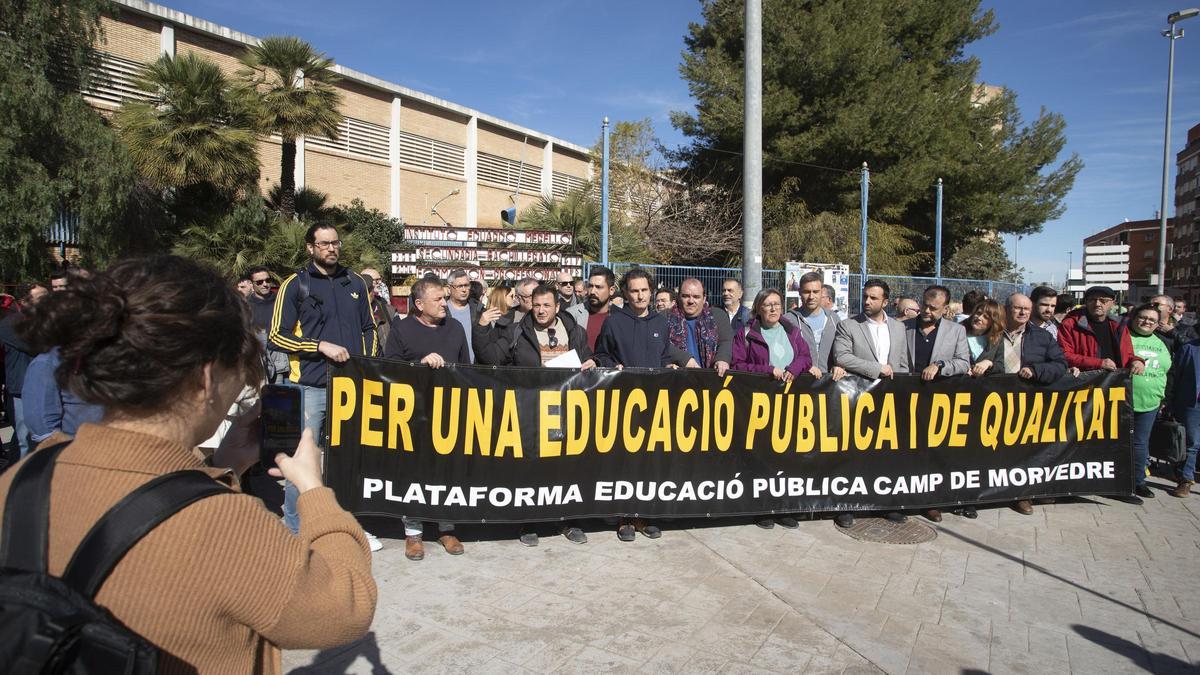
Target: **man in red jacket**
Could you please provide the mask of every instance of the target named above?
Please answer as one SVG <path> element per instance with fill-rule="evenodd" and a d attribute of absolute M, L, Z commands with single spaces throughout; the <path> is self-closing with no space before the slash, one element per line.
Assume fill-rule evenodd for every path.
<path fill-rule="evenodd" d="M 1115 294 L 1110 287 L 1102 286 L 1092 286 L 1085 292 L 1084 307 L 1067 314 L 1059 329 L 1057 339 L 1064 353 L 1068 366 L 1085 371 L 1089 370 L 1129 368 L 1137 375 L 1144 367 L 1143 359 L 1134 355 L 1130 333 L 1127 326 L 1108 315 L 1115 301 Z"/>

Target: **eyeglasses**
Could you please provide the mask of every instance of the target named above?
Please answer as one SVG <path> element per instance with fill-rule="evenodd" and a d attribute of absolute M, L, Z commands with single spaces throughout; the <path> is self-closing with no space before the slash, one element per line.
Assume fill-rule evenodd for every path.
<path fill-rule="evenodd" d="M 271 280 L 268 278 L 265 279 L 251 280 L 253 284 L 258 285 L 269 285 Z"/>
<path fill-rule="evenodd" d="M 318 241 L 314 242 L 314 246 L 321 249 L 341 248 L 342 244 L 342 240 L 335 240 L 331 241 Z"/>
<path fill-rule="evenodd" d="M 451 288 L 458 289 L 465 289 L 470 287 L 470 283 L 469 282 L 465 284 L 455 284 L 451 285 Z"/>
<path fill-rule="evenodd" d="M 557 348 L 559 343 L 557 338 L 555 334 L 557 329 L 551 328 L 547 328 L 546 330 L 548 337 L 548 343 L 550 348 Z"/>
<path fill-rule="evenodd" d="M 1140 323 L 1155 324 L 1159 322 L 1159 319 L 1156 317 L 1151 317 L 1139 316 L 1136 320 Z"/>
<path fill-rule="evenodd" d="M 766 311 L 777 310 L 782 308 L 782 304 L 778 303 L 771 303 L 769 304 L 765 304 L 761 305 L 761 309 Z"/>

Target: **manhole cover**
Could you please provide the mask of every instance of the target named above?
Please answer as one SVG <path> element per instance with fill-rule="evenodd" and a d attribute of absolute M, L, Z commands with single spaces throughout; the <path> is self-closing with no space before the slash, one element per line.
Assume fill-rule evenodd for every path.
<path fill-rule="evenodd" d="M 935 539 L 937 535 L 936 530 L 918 521 L 910 516 L 904 523 L 896 523 L 884 518 L 856 518 L 854 525 L 848 528 L 836 527 L 836 529 L 853 538 L 866 542 L 893 544 L 917 544 L 927 542 Z"/>

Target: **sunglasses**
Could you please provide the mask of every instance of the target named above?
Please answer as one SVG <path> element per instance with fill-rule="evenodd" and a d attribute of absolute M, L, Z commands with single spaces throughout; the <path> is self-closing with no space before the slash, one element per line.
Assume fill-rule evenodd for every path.
<path fill-rule="evenodd" d="M 550 348 L 557 348 L 559 343 L 557 338 L 555 334 L 557 329 L 552 328 L 548 328 L 547 331 L 548 339 L 548 343 Z"/>

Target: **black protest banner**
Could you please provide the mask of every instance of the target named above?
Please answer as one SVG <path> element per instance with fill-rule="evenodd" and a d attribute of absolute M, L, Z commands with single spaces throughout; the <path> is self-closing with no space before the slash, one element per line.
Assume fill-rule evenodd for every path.
<path fill-rule="evenodd" d="M 568 370 L 461 366 L 436 369 L 390 361 L 356 358 L 330 372 L 327 479 L 345 508 L 357 514 L 400 515 L 446 521 L 506 522 L 632 514 L 669 517 L 911 508 L 1083 494 L 1129 494 L 1133 487 L 1129 373 L 1096 371 L 1040 387 L 1011 376 L 924 381 L 912 375 L 873 382 L 850 377 L 837 382 L 805 376 L 787 385 L 761 375 L 690 370 Z"/>

